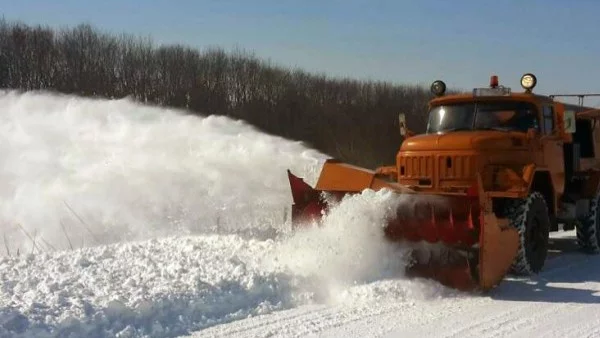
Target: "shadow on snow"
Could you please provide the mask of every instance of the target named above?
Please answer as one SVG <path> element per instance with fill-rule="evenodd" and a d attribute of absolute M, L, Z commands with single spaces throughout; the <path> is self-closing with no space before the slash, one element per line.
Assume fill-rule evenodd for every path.
<path fill-rule="evenodd" d="M 600 255 L 590 255 L 580 252 L 575 237 L 550 238 L 548 257 L 543 271 L 537 275 L 527 277 L 515 276 L 507 276 L 503 282 L 495 289 L 488 294 L 492 299 L 499 300 L 530 302 L 557 303 L 600 304 Z"/>

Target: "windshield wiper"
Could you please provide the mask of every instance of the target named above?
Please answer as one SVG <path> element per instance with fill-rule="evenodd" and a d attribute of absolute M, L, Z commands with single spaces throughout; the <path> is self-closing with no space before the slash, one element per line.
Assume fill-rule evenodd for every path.
<path fill-rule="evenodd" d="M 477 127 L 476 130 L 485 130 L 502 131 L 507 132 L 512 130 L 512 129 L 505 127 Z"/>
<path fill-rule="evenodd" d="M 453 128 L 441 130 L 438 132 L 453 132 L 457 131 L 474 130 L 470 127 L 456 127 L 458 128 Z"/>
<path fill-rule="evenodd" d="M 508 132 L 512 130 L 511 128 L 503 127 L 478 127 L 474 128 L 468 127 L 456 127 L 458 128 L 454 128 L 439 130 L 436 132 L 444 132 L 442 133 L 461 131 L 483 131 L 488 130 L 499 131 Z"/>

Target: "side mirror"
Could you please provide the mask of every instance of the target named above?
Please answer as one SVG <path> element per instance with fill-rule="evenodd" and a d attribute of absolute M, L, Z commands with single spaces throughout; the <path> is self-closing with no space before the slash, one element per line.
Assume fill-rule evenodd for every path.
<path fill-rule="evenodd" d="M 563 118 L 564 129 L 564 133 L 570 133 L 572 134 L 576 132 L 576 120 L 574 111 L 564 111 Z"/>
<path fill-rule="evenodd" d="M 405 113 L 400 113 L 399 116 L 399 121 L 400 135 L 405 137 L 408 132 L 407 128 L 406 127 L 406 117 Z"/>

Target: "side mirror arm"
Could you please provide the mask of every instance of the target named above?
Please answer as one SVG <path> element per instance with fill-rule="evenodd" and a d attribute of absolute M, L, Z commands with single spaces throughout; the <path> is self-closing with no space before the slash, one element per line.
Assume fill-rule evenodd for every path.
<path fill-rule="evenodd" d="M 416 134 L 410 130 L 406 127 L 406 117 L 404 113 L 400 113 L 399 116 L 399 121 L 400 135 L 404 137 L 404 138 L 408 138 L 413 136 Z"/>
<path fill-rule="evenodd" d="M 402 137 L 407 138 L 412 137 L 416 135 L 416 133 L 412 131 L 405 128 L 404 127 L 404 131 L 402 133 L 401 131 L 401 136 L 404 136 Z"/>

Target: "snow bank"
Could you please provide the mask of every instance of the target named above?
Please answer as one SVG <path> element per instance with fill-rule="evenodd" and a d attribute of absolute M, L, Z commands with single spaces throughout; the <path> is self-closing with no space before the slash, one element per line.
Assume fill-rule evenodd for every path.
<path fill-rule="evenodd" d="M 140 337 L 148 335 L 156 337 L 174 337 L 220 324 L 310 304 L 346 305 L 373 302 L 410 302 L 450 296 L 451 292 L 435 283 L 403 279 L 406 251 L 383 241 L 381 228 L 390 211 L 398 201 L 390 192 L 366 192 L 345 200 L 325 219 L 326 226 L 293 234 L 286 238 L 268 239 L 249 238 L 238 235 L 207 234 L 198 236 L 181 236 L 42 254 L 30 254 L 19 257 L 6 257 L 0 261 L 0 334 L 21 337 L 85 336 L 90 337 Z"/>
<path fill-rule="evenodd" d="M 2 309 L 0 313 L 0 335 L 10 333 L 25 336 L 67 336 L 72 333 L 75 337 L 141 336 L 149 334 L 159 337 L 172 337 L 208 326 L 263 313 L 289 306 L 287 298 L 291 295 L 285 282 L 275 274 L 268 274 L 247 265 L 253 263 L 248 259 L 259 255 L 267 242 L 245 240 L 235 235 L 210 235 L 202 237 L 154 240 L 142 243 L 131 243 L 114 246 L 90 248 L 50 255 L 29 255 L 20 259 L 6 258 L 0 262 L 2 290 Z"/>

